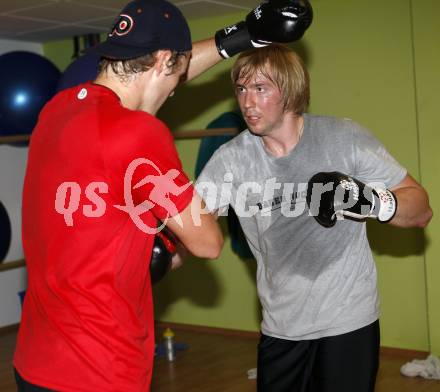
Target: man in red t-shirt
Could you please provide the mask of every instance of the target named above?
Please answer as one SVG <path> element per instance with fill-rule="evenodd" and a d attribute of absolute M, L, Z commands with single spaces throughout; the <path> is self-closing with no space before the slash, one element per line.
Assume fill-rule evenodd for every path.
<path fill-rule="evenodd" d="M 198 257 L 217 258 L 224 241 L 215 219 L 210 214 L 194 214 L 204 206 L 184 173 L 169 128 L 154 116 L 182 79 L 191 79 L 222 59 L 255 45 L 261 45 L 277 39 L 273 25 L 275 10 L 265 4 L 257 14 L 250 12 L 247 22 L 219 31 L 215 38 L 192 45 L 188 25 L 179 10 L 166 0 L 136 0 L 124 8 L 105 42 L 94 49 L 102 57 L 99 74 L 94 83 L 86 83 L 59 93 L 43 108 L 32 137 L 23 194 L 23 243 L 28 269 L 28 286 L 14 359 L 18 390 L 105 391 L 148 391 L 152 373 L 154 340 L 153 309 L 149 264 L 157 226 L 167 225 L 185 249 Z M 288 35 L 290 40 L 298 39 L 310 22 L 310 10 L 304 13 L 305 23 L 296 7 L 297 15 L 293 24 L 279 11 L 281 37 Z M 264 22 L 264 13 L 272 15 L 270 22 Z M 263 43 L 265 23 L 268 36 Z M 179 255 L 172 262 L 180 264 Z"/>

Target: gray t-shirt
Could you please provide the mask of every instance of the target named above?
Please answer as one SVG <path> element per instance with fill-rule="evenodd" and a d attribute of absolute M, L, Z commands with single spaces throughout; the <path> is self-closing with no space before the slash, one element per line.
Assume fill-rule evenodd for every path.
<path fill-rule="evenodd" d="M 374 322 L 379 316 L 376 269 L 366 235 L 366 223 L 347 219 L 339 220 L 333 228 L 324 228 L 310 215 L 306 204 L 307 182 L 315 173 L 338 171 L 351 176 L 365 183 L 383 183 L 388 189 L 402 181 L 407 171 L 394 160 L 379 141 L 366 130 L 351 120 L 305 114 L 304 119 L 304 132 L 299 142 L 288 155 L 277 159 L 265 149 L 261 138 L 245 131 L 219 148 L 205 167 L 197 181 L 197 189 L 210 210 L 219 210 L 221 214 L 229 204 L 235 209 L 248 242 L 257 262 L 257 287 L 263 314 L 261 329 L 265 335 L 292 340 L 311 339 L 336 335 L 352 331 Z"/>

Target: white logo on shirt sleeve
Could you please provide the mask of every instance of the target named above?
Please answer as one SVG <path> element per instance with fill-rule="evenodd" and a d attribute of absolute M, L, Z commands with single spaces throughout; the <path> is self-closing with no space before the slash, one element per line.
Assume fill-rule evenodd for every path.
<path fill-rule="evenodd" d="M 82 88 L 79 93 L 78 92 L 77 98 L 81 100 L 85 98 L 86 98 L 86 97 L 88 93 L 87 89 L 83 88 Z"/>

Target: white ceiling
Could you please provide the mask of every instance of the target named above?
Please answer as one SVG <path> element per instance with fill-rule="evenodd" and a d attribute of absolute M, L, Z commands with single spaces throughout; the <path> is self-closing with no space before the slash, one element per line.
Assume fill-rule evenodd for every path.
<path fill-rule="evenodd" d="M 0 38 L 40 42 L 45 42 L 62 39 L 78 35 L 107 32 L 118 13 L 129 0 L 0 0 Z M 220 15 L 252 9 L 258 2 L 258 0 L 170 0 L 177 5 L 188 19 Z"/>

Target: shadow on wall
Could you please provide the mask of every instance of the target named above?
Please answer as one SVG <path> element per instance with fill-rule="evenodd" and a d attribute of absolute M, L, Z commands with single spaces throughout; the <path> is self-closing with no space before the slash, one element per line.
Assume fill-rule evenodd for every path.
<path fill-rule="evenodd" d="M 211 309 L 219 306 L 224 293 L 228 291 L 228 287 L 227 283 L 222 282 L 213 267 L 213 263 L 219 263 L 219 261 L 203 260 L 192 257 L 186 261 L 184 266 L 175 271 L 171 271 L 154 289 L 155 305 L 155 320 L 161 320 L 169 307 L 183 298 L 189 301 L 192 305 L 202 308 Z M 256 266 L 255 260 L 243 260 L 236 258 L 230 262 L 245 263 L 247 275 L 242 279 L 249 279 L 255 286 Z M 261 310 L 259 302 L 257 298 L 254 305 L 257 319 L 261 320 Z M 226 260 L 222 260 L 223 266 Z M 240 320 L 237 320 L 237 324 L 240 324 Z M 253 306 L 250 302 L 249 306 Z"/>
<path fill-rule="evenodd" d="M 198 84 L 185 84 L 178 87 L 173 97 L 168 99 L 164 106 L 160 110 L 158 114 L 159 118 L 163 119 L 171 130 L 179 129 L 185 124 L 194 120 L 204 112 L 223 101 L 228 100 L 233 97 L 233 92 L 229 75 L 229 71 L 225 71 L 217 74 L 216 78 L 206 83 Z"/>
<path fill-rule="evenodd" d="M 375 221 L 368 220 L 367 225 L 367 230 L 369 242 L 372 249 L 377 255 L 388 255 L 396 257 L 403 257 L 413 255 L 423 255 L 428 244 L 428 240 L 425 235 L 423 229 L 414 228 L 408 229 L 399 228 L 386 224 L 381 224 Z"/>
<path fill-rule="evenodd" d="M 227 268 L 224 264 L 226 260 L 206 260 L 190 257 L 181 268 L 169 272 L 161 282 L 154 286 L 155 308 L 155 319 L 160 320 L 166 312 L 167 308 L 183 298 L 187 299 L 192 305 L 203 308 L 214 308 L 219 305 L 224 294 L 228 289 L 227 283 L 222 282 L 218 274 L 213 268 Z M 240 259 L 236 255 L 231 262 L 245 263 L 247 277 L 243 279 L 249 279 L 255 286 L 256 266 L 256 262 L 252 259 Z M 219 219 L 225 239 L 229 236 L 227 229 L 226 219 Z M 261 317 L 261 312 L 258 298 L 255 303 L 255 311 L 259 320 Z"/>
<path fill-rule="evenodd" d="M 166 312 L 167 308 L 176 302 L 184 298 L 194 305 L 205 308 L 210 308 L 218 305 L 221 295 L 221 287 L 218 278 L 210 264 L 217 261 L 203 260 L 193 257 L 189 257 L 183 266 L 176 270 L 170 271 L 162 281 L 155 287 L 154 291 L 156 299 L 155 314 L 156 312 L 156 319 L 160 320 L 162 315 Z"/>
<path fill-rule="evenodd" d="M 185 261 L 184 265 L 175 270 L 169 271 L 162 281 L 157 284 L 154 288 L 155 306 L 155 319 L 160 320 L 162 316 L 170 305 L 184 298 L 188 299 L 194 305 L 208 308 L 217 306 L 220 300 L 222 288 L 218 277 L 212 268 L 211 263 L 216 263 L 216 260 L 205 260 L 194 257 L 188 257 Z M 224 238 L 228 235 L 227 230 L 224 220 L 219 220 Z"/>

